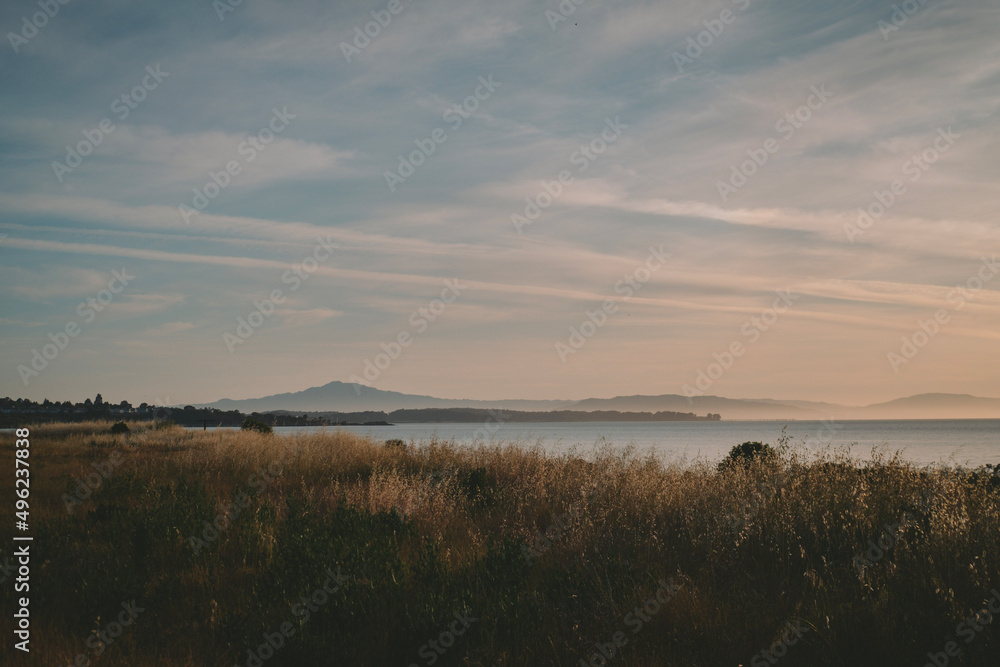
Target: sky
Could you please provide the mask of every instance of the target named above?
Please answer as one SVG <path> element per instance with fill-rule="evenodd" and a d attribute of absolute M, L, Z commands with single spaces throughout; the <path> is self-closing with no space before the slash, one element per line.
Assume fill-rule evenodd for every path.
<path fill-rule="evenodd" d="M 1000 396 L 1000 300 L 998 206 L 1000 202 L 1000 6 L 989 0 L 828 1 L 724 0 L 718 2 L 373 0 L 364 2 L 56 2 L 12 0 L 0 12 L 0 325 L 0 396 L 78 401 L 102 391 L 106 400 L 178 404 L 270 395 L 342 380 L 402 392 L 471 399 L 576 399 L 638 394 L 708 394 L 739 398 L 827 400 L 859 405 L 930 391 Z"/>

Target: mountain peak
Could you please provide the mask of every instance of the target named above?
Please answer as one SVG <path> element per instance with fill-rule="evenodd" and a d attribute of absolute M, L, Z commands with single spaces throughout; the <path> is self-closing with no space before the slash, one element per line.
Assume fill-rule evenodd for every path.
<path fill-rule="evenodd" d="M 593 398 L 576 401 L 509 399 L 495 400 L 446 399 L 384 390 L 364 385 L 334 380 L 324 385 L 294 392 L 243 400 L 223 399 L 205 406 L 228 410 L 237 409 L 245 412 L 285 410 L 295 412 L 370 412 L 410 409 L 458 407 L 530 411 L 573 410 L 583 411 L 614 410 L 621 412 L 692 412 L 697 414 L 718 413 L 725 419 L 777 419 L 800 420 L 1000 418 L 1000 399 L 978 397 L 966 394 L 924 393 L 862 407 L 812 401 L 769 399 L 735 399 L 711 395 L 688 397 L 675 394 L 649 395 L 638 394 L 608 398 Z"/>

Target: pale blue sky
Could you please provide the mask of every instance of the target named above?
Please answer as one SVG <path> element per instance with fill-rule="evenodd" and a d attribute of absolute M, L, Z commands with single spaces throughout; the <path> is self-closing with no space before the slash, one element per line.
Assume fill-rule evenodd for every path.
<path fill-rule="evenodd" d="M 0 55 L 0 395 L 79 401 L 100 391 L 110 400 L 199 402 L 293 391 L 361 374 L 385 344 L 406 332 L 411 342 L 370 384 L 383 389 L 476 399 L 550 398 L 679 393 L 736 341 L 745 349 L 705 393 L 736 397 L 798 398 L 863 403 L 928 391 L 1000 396 L 1000 277 L 958 300 L 951 292 L 998 250 L 1000 58 L 1000 8 L 994 2 L 929 0 L 890 30 L 894 3 L 748 0 L 680 3 L 586 1 L 552 31 L 546 15 L 558 2 L 405 0 L 375 38 L 347 62 L 341 46 L 390 2 L 273 2 L 246 0 L 221 20 L 212 2 L 135 3 L 71 1 L 26 41 L 6 36 Z M 617 309 L 565 363 L 555 349 L 606 299 L 617 299 Z M 284 297 L 273 314 L 231 353 L 223 337 L 277 288 Z M 520 235 L 511 219 L 565 169 L 573 179 Z M 439 127 L 446 138 L 406 180 L 389 189 L 385 175 Z M 187 224 L 179 209 L 231 161 L 240 172 Z M 862 235 L 844 231 L 895 179 L 906 189 Z M 948 320 L 906 364 L 888 358 L 941 308 Z M 650 245 L 672 255 L 629 299 L 614 286 L 648 260 Z M 72 321 L 80 330 L 37 375 L 17 371 Z M 755 150 L 759 159 L 769 138 L 772 152 L 745 184 L 721 197 L 719 184 Z M 743 327 L 773 304 L 776 290 L 791 290 L 794 304 L 755 338 Z M 298 288 L 286 272 L 316 251 L 318 237 L 339 246 Z M 60 181 L 52 168 L 87 131 L 101 143 Z M 19 34 L 39 5 L 19 0 L 0 8 L 0 30 Z M 86 304 L 122 269 L 135 276 L 91 322 Z M 412 314 L 439 297 L 447 278 L 466 286 L 433 322 Z M 271 123 L 275 110 L 292 115 L 262 151 L 242 143 Z M 576 153 L 616 119 L 623 128 L 600 155 Z M 706 22 L 702 52 L 678 72 L 677 62 Z M 942 153 L 924 170 L 909 162 L 936 142 Z M 133 109 L 114 101 L 144 82 Z M 464 118 L 444 112 L 464 100 L 477 108 Z M 96 130 L 104 117 L 115 125 L 108 135 Z"/>

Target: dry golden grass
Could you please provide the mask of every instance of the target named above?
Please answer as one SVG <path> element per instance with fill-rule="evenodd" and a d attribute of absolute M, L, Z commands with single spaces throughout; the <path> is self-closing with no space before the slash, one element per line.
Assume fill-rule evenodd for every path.
<path fill-rule="evenodd" d="M 246 665 L 248 649 L 289 619 L 290 605 L 319 586 L 324 568 L 340 566 L 350 582 L 264 665 L 428 664 L 417 651 L 465 607 L 480 619 L 436 664 L 576 665 L 620 629 L 630 641 L 610 662 L 623 665 L 747 665 L 776 639 L 789 619 L 800 619 L 811 631 L 781 659 L 787 665 L 917 665 L 955 636 L 957 624 L 980 607 L 1000 581 L 1000 485 L 995 475 L 914 466 L 882 452 L 863 466 L 840 452 L 784 451 L 780 464 L 739 466 L 723 473 L 704 463 L 672 464 L 607 445 L 587 458 L 554 456 L 524 444 L 466 447 L 438 441 L 391 446 L 339 431 L 284 437 L 241 431 L 193 431 L 133 424 L 130 435 L 109 436 L 107 423 L 38 426 L 32 429 L 32 518 L 38 567 L 32 571 L 32 600 L 38 655 L 49 664 L 69 664 L 82 652 L 96 664 Z M 150 611 L 98 658 L 86 639 L 121 602 L 134 597 Z M 681 591 L 634 636 L 625 626 L 626 615 L 669 577 L 682 584 Z M 1000 642 L 991 624 L 951 664 L 980 665 L 997 658 Z M 121 462 L 90 496 L 67 512 L 64 497 L 112 456 Z M 912 519 L 878 561 L 859 569 L 854 560 L 907 512 Z M 192 539 L 243 493 L 248 505 L 200 549 L 192 549 Z M 538 536 L 572 510 L 574 518 L 543 543 Z M 0 655 L 13 659 L 9 642 Z"/>

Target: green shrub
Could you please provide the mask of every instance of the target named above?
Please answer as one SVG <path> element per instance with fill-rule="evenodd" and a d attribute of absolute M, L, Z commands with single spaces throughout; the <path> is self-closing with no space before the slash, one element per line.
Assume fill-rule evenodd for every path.
<path fill-rule="evenodd" d="M 273 429 L 270 425 L 252 418 L 248 417 L 243 422 L 241 426 L 241 430 L 255 431 L 264 434 L 273 434 Z"/>
<path fill-rule="evenodd" d="M 109 432 L 113 435 L 125 434 L 129 434 L 130 430 L 128 426 L 125 422 L 120 421 L 113 424 Z"/>
<path fill-rule="evenodd" d="M 774 463 L 778 458 L 777 451 L 768 444 L 755 441 L 743 443 L 732 448 L 726 458 L 719 464 L 718 468 L 721 472 L 737 466 L 746 467 L 755 462 Z"/>

